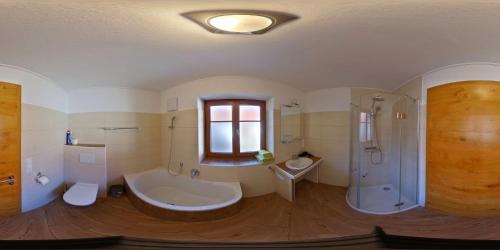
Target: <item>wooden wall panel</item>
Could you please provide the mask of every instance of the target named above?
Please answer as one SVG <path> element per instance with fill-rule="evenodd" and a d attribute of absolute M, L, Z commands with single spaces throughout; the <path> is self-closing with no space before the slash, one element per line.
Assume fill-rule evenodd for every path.
<path fill-rule="evenodd" d="M 458 215 L 478 217 L 500 216 L 500 82 L 488 81 L 466 81 L 442 85 L 428 89 L 427 111 L 427 207 Z"/>
<path fill-rule="evenodd" d="M 21 156 L 21 86 L 14 84 L 0 82 L 0 216 L 8 216 L 20 213 L 21 207 L 21 166 L 20 162 Z M 13 185 L 3 182 L 8 176 L 14 176 L 15 182 Z"/>

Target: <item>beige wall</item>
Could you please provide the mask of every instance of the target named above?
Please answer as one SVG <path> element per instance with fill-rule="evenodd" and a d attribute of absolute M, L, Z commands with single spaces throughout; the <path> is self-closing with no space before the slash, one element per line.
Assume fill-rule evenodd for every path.
<path fill-rule="evenodd" d="M 29 104 L 22 104 L 22 184 L 22 212 L 27 211 L 42 206 L 56 198 L 60 193 L 62 189 L 64 165 L 63 160 L 63 145 L 65 141 L 65 133 L 68 123 L 66 114 L 59 111 Z M 35 176 L 39 172 L 49 177 L 50 183 L 45 186 L 35 183 Z M 32 166 L 30 168 L 30 161 Z"/>
<path fill-rule="evenodd" d="M 122 183 L 122 178 L 123 174 L 138 172 L 161 166 L 161 114 L 130 112 L 90 112 L 88 113 L 73 113 L 68 115 L 69 126 L 80 143 L 106 144 L 107 178 L 108 185 L 117 184 Z M 138 131 L 133 130 L 105 131 L 101 129 L 103 127 L 140 127 Z"/>
<path fill-rule="evenodd" d="M 324 161 L 320 166 L 320 172 L 319 181 L 326 184 L 340 186 L 348 186 L 349 182 L 350 154 L 350 146 L 351 120 L 350 109 L 351 95 L 354 89 L 348 88 L 330 88 L 305 93 L 305 106 L 303 110 L 304 132 L 304 140 L 305 150 L 317 156 L 322 157 Z"/>
<path fill-rule="evenodd" d="M 347 186 L 349 183 L 349 164 L 350 160 L 349 156 L 350 138 L 350 111 L 333 111 L 327 112 L 304 113 L 304 128 L 305 150 L 312 154 L 323 158 L 323 162 L 320 167 L 320 182 L 331 185 L 342 186 Z"/>
<path fill-rule="evenodd" d="M 211 166 L 199 163 L 198 150 L 198 111 L 195 109 L 167 113 L 162 116 L 162 140 L 163 144 L 162 151 L 163 156 L 162 161 L 164 166 L 167 167 L 169 163 L 170 147 L 170 138 L 173 146 L 172 153 L 171 170 L 178 173 L 180 161 L 184 164 L 182 175 L 188 175 L 191 169 L 196 168 L 200 170 L 201 174 L 199 178 L 207 180 L 220 181 L 237 181 L 241 182 L 244 196 L 249 197 L 275 192 L 275 180 L 271 171 L 269 171 L 268 166 Z M 274 110 L 273 115 L 274 124 L 275 158 L 279 161 L 287 159 L 301 150 L 301 143 L 284 144 L 280 143 L 280 114 L 279 110 Z M 168 128 L 172 116 L 176 115 L 174 130 Z"/>

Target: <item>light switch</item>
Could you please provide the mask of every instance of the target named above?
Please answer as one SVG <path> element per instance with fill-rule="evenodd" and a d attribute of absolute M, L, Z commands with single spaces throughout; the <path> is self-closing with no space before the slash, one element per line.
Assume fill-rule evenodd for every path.
<path fill-rule="evenodd" d="M 80 163 L 93 164 L 97 163 L 96 162 L 96 155 L 93 153 L 79 153 Z"/>

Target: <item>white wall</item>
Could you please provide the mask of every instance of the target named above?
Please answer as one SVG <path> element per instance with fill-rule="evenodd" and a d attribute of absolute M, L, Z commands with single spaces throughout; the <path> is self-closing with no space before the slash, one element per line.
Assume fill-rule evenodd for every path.
<path fill-rule="evenodd" d="M 452 65 L 437 69 L 429 72 L 423 75 L 423 90 L 422 95 L 423 99 L 423 103 L 426 105 L 427 89 L 436 86 L 448 83 L 460 81 L 475 80 L 489 80 L 500 81 L 500 64 L 492 63 L 468 63 L 464 64 L 460 64 Z"/>
<path fill-rule="evenodd" d="M 100 112 L 131 112 L 154 113 L 161 113 L 161 91 L 154 91 L 120 87 L 93 87 L 70 91 L 68 96 L 69 100 L 69 113 Z"/>
<path fill-rule="evenodd" d="M 341 111 L 350 111 L 351 93 L 351 88 L 343 87 L 345 88 L 331 88 L 308 92 L 305 95 L 305 105 L 304 112 L 307 113 L 318 112 Z"/>
<path fill-rule="evenodd" d="M 246 94 L 272 98 L 274 101 L 275 108 L 282 104 L 290 103 L 292 99 L 296 99 L 301 104 L 303 104 L 303 92 L 299 90 L 283 84 L 258 78 L 239 76 L 219 76 L 200 79 L 192 81 L 164 90 L 162 94 L 162 111 L 166 113 L 166 99 L 173 97 L 178 97 L 178 104 L 179 110 L 197 109 L 197 99 L 200 97 L 207 97 L 216 95 L 231 94 L 238 93 L 244 98 Z"/>
<path fill-rule="evenodd" d="M 38 74 L 22 68 L 4 64 L 0 64 L 0 81 L 19 84 L 22 85 L 22 103 L 35 105 L 63 112 L 67 112 L 68 106 L 68 100 L 66 91 L 47 78 Z"/>
<path fill-rule="evenodd" d="M 469 63 L 452 65 L 444 67 L 425 73 L 422 77 L 422 99 L 421 128 L 420 139 L 421 143 L 420 150 L 419 186 L 419 200 L 421 205 L 425 205 L 426 185 L 426 122 L 427 114 L 426 110 L 427 104 L 427 90 L 430 88 L 448 83 L 461 81 L 474 80 L 489 80 L 500 81 L 500 64 L 494 63 L 486 63 L 483 62 L 479 63 Z"/>

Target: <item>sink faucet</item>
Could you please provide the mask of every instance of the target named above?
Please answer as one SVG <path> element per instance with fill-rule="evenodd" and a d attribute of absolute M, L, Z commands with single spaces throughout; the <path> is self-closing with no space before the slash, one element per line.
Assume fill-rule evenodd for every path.
<path fill-rule="evenodd" d="M 200 171 L 197 169 L 191 169 L 190 174 L 191 178 L 194 178 L 199 176 L 200 175 Z"/>
<path fill-rule="evenodd" d="M 296 159 L 299 158 L 298 154 L 292 154 L 292 159 Z"/>

